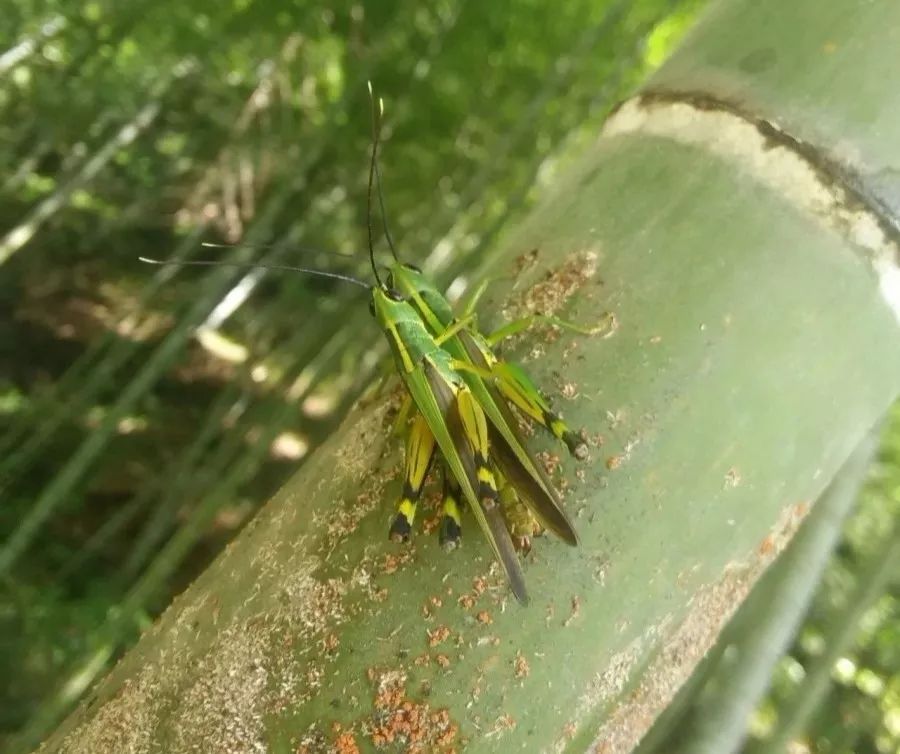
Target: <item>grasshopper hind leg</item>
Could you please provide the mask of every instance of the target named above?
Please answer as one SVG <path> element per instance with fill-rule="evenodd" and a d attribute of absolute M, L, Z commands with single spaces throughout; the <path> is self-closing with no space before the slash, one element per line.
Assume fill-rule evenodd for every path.
<path fill-rule="evenodd" d="M 418 502 L 434 455 L 435 440 L 422 414 L 417 414 L 410 429 L 406 445 L 405 468 L 403 491 L 389 533 L 389 538 L 394 541 L 405 542 L 409 540 Z"/>
<path fill-rule="evenodd" d="M 439 542 L 444 551 L 452 551 L 459 545 L 462 531 L 461 526 L 461 509 L 460 505 L 461 491 L 459 486 L 448 469 L 444 468 L 443 475 L 442 514 L 439 529 Z"/>
<path fill-rule="evenodd" d="M 417 505 L 417 501 L 411 500 L 404 489 L 404 494 L 401 499 L 396 513 L 389 529 L 389 539 L 395 542 L 407 542 L 410 538 Z"/>
<path fill-rule="evenodd" d="M 588 446 L 581 434 L 570 429 L 563 419 L 555 412 L 522 368 L 510 362 L 498 361 L 494 368 L 498 378 L 498 387 L 503 394 L 522 411 L 544 427 L 565 444 L 572 456 L 579 460 L 585 460 L 589 452 Z"/>
<path fill-rule="evenodd" d="M 561 418 L 551 410 L 547 410 L 544 414 L 545 425 L 550 429 L 551 433 L 564 443 L 572 456 L 578 460 L 585 460 L 589 454 L 588 446 L 580 432 L 576 432 L 570 429 Z"/>

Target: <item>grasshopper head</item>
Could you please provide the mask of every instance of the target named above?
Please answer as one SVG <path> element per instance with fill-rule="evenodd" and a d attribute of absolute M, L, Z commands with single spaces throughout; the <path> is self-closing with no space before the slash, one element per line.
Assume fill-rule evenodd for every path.
<path fill-rule="evenodd" d="M 399 291 L 406 296 L 419 312 L 427 320 L 435 319 L 434 325 L 445 325 L 453 319 L 452 309 L 444 296 L 431 280 L 422 273 L 420 269 L 412 265 L 403 263 L 396 263 L 391 266 L 387 281 L 389 286 Z"/>
<path fill-rule="evenodd" d="M 382 329 L 398 319 L 398 315 L 409 308 L 409 304 L 405 299 L 401 292 L 390 286 L 373 286 L 372 291 L 372 299 L 370 303 L 370 311 Z"/>
<path fill-rule="evenodd" d="M 388 287 L 393 288 L 403 293 L 408 296 L 418 291 L 424 286 L 430 285 L 429 281 L 425 278 L 420 269 L 412 265 L 400 262 L 396 262 L 390 266 L 386 281 Z"/>

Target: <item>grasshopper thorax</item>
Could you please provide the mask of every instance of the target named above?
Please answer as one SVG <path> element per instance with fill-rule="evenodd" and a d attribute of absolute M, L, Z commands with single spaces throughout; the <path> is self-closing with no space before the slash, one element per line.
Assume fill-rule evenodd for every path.
<path fill-rule="evenodd" d="M 387 283 L 408 298 L 419 314 L 433 331 L 442 329 L 453 320 L 453 312 L 445 297 L 426 276 L 422 273 L 420 269 L 410 264 L 397 262 L 391 265 L 387 279 Z"/>
<path fill-rule="evenodd" d="M 369 307 L 371 313 L 382 328 L 399 320 L 408 311 L 410 304 L 399 290 L 386 285 L 386 286 L 372 286 L 372 296 Z"/>

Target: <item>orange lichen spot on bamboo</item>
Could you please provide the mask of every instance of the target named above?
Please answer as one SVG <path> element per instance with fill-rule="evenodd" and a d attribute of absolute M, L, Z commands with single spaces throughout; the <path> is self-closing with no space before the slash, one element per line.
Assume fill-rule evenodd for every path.
<path fill-rule="evenodd" d="M 513 662 L 514 673 L 515 678 L 522 680 L 528 677 L 530 673 L 530 667 L 521 650 L 518 650 Z"/>
<path fill-rule="evenodd" d="M 470 609 L 474 606 L 476 601 L 476 597 L 469 593 L 465 593 L 459 597 L 457 601 L 458 605 L 465 609 Z"/>
<path fill-rule="evenodd" d="M 441 625 L 432 630 L 426 630 L 429 646 L 433 647 L 437 646 L 447 640 L 450 636 L 450 629 L 445 625 Z"/>
<path fill-rule="evenodd" d="M 353 732 L 348 730 L 343 730 L 339 723 L 334 723 L 332 727 L 332 733 L 336 736 L 333 751 L 337 754 L 360 754 L 360 750 Z"/>
<path fill-rule="evenodd" d="M 376 748 L 384 748 L 395 744 L 400 745 L 407 754 L 424 754 L 429 751 L 438 754 L 451 754 L 451 747 L 458 737 L 459 728 L 446 709 L 432 709 L 429 704 L 417 701 L 408 696 L 406 688 L 406 675 L 397 671 L 388 671 L 376 677 L 377 686 L 372 717 L 368 729 L 372 742 Z"/>
<path fill-rule="evenodd" d="M 625 453 L 619 453 L 611 456 L 607 458 L 606 465 L 607 469 L 611 471 L 620 468 L 623 463 L 625 459 Z"/>

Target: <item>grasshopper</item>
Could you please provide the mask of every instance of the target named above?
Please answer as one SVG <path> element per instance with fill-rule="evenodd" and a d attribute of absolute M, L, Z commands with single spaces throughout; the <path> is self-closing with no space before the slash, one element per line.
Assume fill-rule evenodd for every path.
<path fill-rule="evenodd" d="M 405 491 L 400 506 L 413 506 L 419 495 L 436 445 L 456 483 L 445 483 L 445 515 L 450 501 L 457 507 L 456 488 L 461 491 L 505 570 L 515 596 L 524 604 L 528 600 L 520 565 L 500 508 L 498 484 L 490 465 L 491 449 L 487 422 L 484 412 L 461 374 L 469 366 L 453 357 L 441 344 L 455 332 L 449 328 L 441 337 L 433 338 L 412 305 L 397 292 L 380 281 L 372 290 L 372 311 L 387 339 L 401 378 L 417 411 L 407 446 Z M 448 514 L 450 521 L 459 518 Z"/>
<path fill-rule="evenodd" d="M 525 447 L 515 415 L 507 402 L 511 402 L 565 443 L 574 457 L 582 459 L 588 454 L 586 444 L 553 411 L 525 372 L 516 366 L 498 358 L 493 351 L 491 341 L 471 325 L 473 315 L 467 314 L 461 319 L 455 318 L 449 303 L 431 283 L 414 267 L 398 263 L 391 267 L 388 283 L 407 296 L 431 334 L 441 339 L 443 348 L 458 362 L 469 365 L 459 371 L 489 420 L 489 434 L 493 460 L 501 476 L 515 491 L 541 525 L 572 546 L 578 545 L 578 536 L 550 480 Z M 391 529 L 391 535 L 402 535 L 410 529 L 415 509 L 409 506 L 405 495 Z M 442 544 L 453 546 L 454 538 L 447 529 L 452 512 L 445 507 L 440 533 Z M 397 421 L 403 422 L 404 407 Z M 416 435 L 414 425 L 411 437 Z"/>
<path fill-rule="evenodd" d="M 480 403 L 463 374 L 478 374 L 479 368 L 464 359 L 457 358 L 443 346 L 467 327 L 471 320 L 463 319 L 455 322 L 436 335 L 429 331 L 418 311 L 403 293 L 381 279 L 374 257 L 374 236 L 372 222 L 372 205 L 383 102 L 372 97 L 373 144 L 369 170 L 367 201 L 369 255 L 375 281 L 370 309 L 387 340 L 396 366 L 416 413 L 407 443 L 404 491 L 399 505 L 400 519 L 410 525 L 436 446 L 440 451 L 449 472 L 444 474 L 444 516 L 441 535 L 456 540 L 460 529 L 459 497 L 466 499 L 505 572 L 514 594 L 520 602 L 527 603 L 528 599 L 520 564 L 499 503 L 499 487 L 491 465 L 492 449 L 487 419 Z"/>
<path fill-rule="evenodd" d="M 574 457 L 583 460 L 588 454 L 587 443 L 558 416 L 524 370 L 497 357 L 492 348 L 497 342 L 529 327 L 537 321 L 544 321 L 588 335 L 596 334 L 597 329 L 586 329 L 554 317 L 535 315 L 509 323 L 490 336 L 482 335 L 475 326 L 474 306 L 485 287 L 479 287 L 460 320 L 456 318 L 448 300 L 419 269 L 399 261 L 387 223 L 377 162 L 374 167 L 384 235 L 394 259 L 386 279 L 386 285 L 408 299 L 429 331 L 463 368 L 458 370 L 490 422 L 489 435 L 493 460 L 499 479 L 512 488 L 542 526 L 573 546 L 578 544 L 577 534 L 550 480 L 525 448 L 516 417 L 506 401 L 511 402 L 526 415 L 544 427 L 564 443 Z M 418 498 L 431 460 L 421 440 L 421 419 L 414 417 L 407 444 L 406 485 L 389 533 L 392 539 L 405 540 L 409 537 Z M 460 531 L 452 485 L 447 483 L 445 473 L 444 512 L 440 529 L 442 545 L 454 547 Z M 413 401 L 407 398 L 397 418 L 397 427 L 405 422 Z M 377 145 L 378 131 L 375 127 L 373 140 Z"/>

